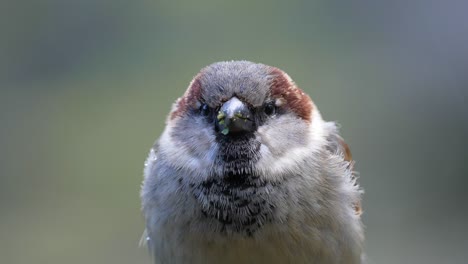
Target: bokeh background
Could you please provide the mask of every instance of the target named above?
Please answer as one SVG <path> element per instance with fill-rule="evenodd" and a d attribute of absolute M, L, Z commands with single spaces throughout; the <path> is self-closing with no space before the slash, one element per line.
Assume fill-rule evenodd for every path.
<path fill-rule="evenodd" d="M 299 85 L 311 95 L 326 119 L 340 121 L 345 138 L 351 147 L 361 175 L 360 182 L 365 189 L 363 218 L 367 228 L 367 251 L 372 263 L 468 263 L 468 153 L 468 21 L 466 1 L 405 0 L 389 1 L 362 0 L 348 1 L 205 1 L 41 0 L 1 0 L 0 8 L 0 262 L 5 264 L 106 263 L 150 263 L 149 254 L 137 245 L 144 226 L 140 211 L 139 194 L 143 163 L 148 150 L 163 128 L 166 115 L 173 101 L 183 93 L 191 79 L 201 67 L 220 60 L 245 59 L 277 66 L 288 72 Z"/>

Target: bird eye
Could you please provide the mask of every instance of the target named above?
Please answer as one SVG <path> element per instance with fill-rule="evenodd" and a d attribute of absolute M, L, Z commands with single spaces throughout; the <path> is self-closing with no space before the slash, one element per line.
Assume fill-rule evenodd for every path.
<path fill-rule="evenodd" d="M 204 116 L 208 116 L 210 112 L 210 109 L 208 105 L 206 104 L 202 104 L 199 109 L 201 114 Z"/>
<path fill-rule="evenodd" d="M 265 105 L 264 110 L 265 114 L 269 115 L 270 116 L 275 114 L 276 112 L 276 107 L 273 103 L 269 103 Z"/>

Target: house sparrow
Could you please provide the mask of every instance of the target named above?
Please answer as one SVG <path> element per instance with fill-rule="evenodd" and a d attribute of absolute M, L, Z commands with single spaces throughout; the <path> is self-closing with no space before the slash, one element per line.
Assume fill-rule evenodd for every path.
<path fill-rule="evenodd" d="M 201 70 L 193 79 L 184 95 L 175 102 L 167 119 L 165 130 L 150 152 L 145 164 L 144 179 L 141 192 L 142 206 L 146 221 L 147 243 L 157 263 L 334 263 L 347 264 L 362 263 L 364 234 L 360 216 L 361 191 L 357 184 L 349 149 L 338 133 L 337 124 L 323 120 L 315 104 L 291 79 L 287 74 L 278 68 L 246 61 L 216 62 Z"/>

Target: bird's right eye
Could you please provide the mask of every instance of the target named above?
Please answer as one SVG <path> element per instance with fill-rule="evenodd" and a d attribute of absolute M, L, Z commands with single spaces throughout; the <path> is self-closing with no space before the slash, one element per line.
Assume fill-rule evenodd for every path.
<path fill-rule="evenodd" d="M 201 115 L 206 116 L 208 116 L 210 112 L 210 109 L 208 105 L 206 104 L 202 104 L 199 109 Z"/>
<path fill-rule="evenodd" d="M 264 106 L 264 110 L 265 114 L 269 115 L 267 116 L 271 116 L 275 114 L 276 114 L 276 110 L 277 110 L 275 105 L 273 103 L 269 103 Z"/>

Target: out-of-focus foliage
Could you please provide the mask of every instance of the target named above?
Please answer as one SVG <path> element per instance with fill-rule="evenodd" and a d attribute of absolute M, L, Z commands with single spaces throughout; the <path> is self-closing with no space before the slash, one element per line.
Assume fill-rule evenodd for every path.
<path fill-rule="evenodd" d="M 203 66 L 219 60 L 245 59 L 277 66 L 288 72 L 299 85 L 311 95 L 327 120 L 338 120 L 342 125 L 342 131 L 353 152 L 366 194 L 364 198 L 364 221 L 367 227 L 367 251 L 373 263 L 466 263 L 468 243 L 467 237 L 468 163 L 467 153 L 468 117 L 467 97 L 468 93 L 468 3 L 460 1 L 235 1 L 170 1 L 72 0 L 8 1 L 0 3 L 0 263 L 113 263 L 150 263 L 146 250 L 136 247 L 144 226 L 139 206 L 139 192 L 143 162 L 148 150 L 163 128 L 166 115 L 173 101 L 183 93 L 193 75 Z"/>

